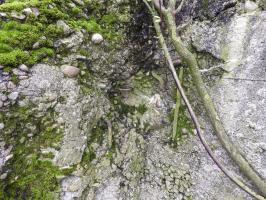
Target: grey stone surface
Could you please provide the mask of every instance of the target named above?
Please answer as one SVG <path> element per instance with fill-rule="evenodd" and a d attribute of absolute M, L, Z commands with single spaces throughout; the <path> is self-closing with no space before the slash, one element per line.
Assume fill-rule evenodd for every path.
<path fill-rule="evenodd" d="M 64 63 L 70 63 L 82 60 L 87 62 L 88 58 L 74 54 L 66 58 L 61 55 L 63 63 L 54 66 L 46 64 L 38 64 L 34 66 L 28 79 L 22 80 L 14 89 L 24 98 L 17 104 L 22 105 L 32 102 L 42 113 L 52 107 L 57 114 L 55 120 L 64 131 L 62 140 L 57 148 L 42 149 L 43 152 L 52 152 L 55 156 L 52 161 L 61 168 L 76 166 L 71 175 L 60 177 L 60 199 L 65 200 L 83 199 L 95 200 L 189 200 L 216 199 L 223 200 L 242 199 L 249 200 L 253 199 L 228 180 L 211 160 L 195 135 L 190 133 L 186 127 L 182 129 L 184 140 L 174 147 L 169 143 L 172 127 L 169 116 L 175 104 L 172 93 L 175 90 L 172 79 L 164 64 L 152 73 L 143 70 L 137 73 L 140 67 L 129 62 L 130 50 L 127 46 L 118 51 L 105 51 L 105 42 L 100 45 L 88 45 L 85 49 L 91 53 L 90 62 L 87 66 L 93 75 L 85 81 L 86 85 L 81 85 L 81 76 L 88 75 L 85 69 L 79 78 L 73 79 L 66 78 L 59 67 Z M 209 0 L 209 5 L 204 7 L 203 1 L 195 0 L 186 5 L 180 14 L 185 21 L 193 20 L 183 31 L 182 38 L 196 50 L 204 77 L 207 71 L 212 76 L 217 76 L 212 69 L 223 68 L 223 73 L 216 78 L 208 88 L 229 136 L 261 175 L 266 179 L 266 128 L 265 124 L 266 74 L 265 68 L 266 12 L 254 7 L 255 1 L 249 7 L 234 0 L 219 1 Z M 239 175 L 238 170 L 232 162 L 215 137 L 201 106 L 191 88 L 189 93 L 201 122 L 205 135 L 215 155 L 231 171 Z M 77 32 L 55 42 L 55 47 L 67 49 L 74 52 L 83 42 L 85 37 L 82 32 Z M 0 169 L 12 155 L 11 148 L 3 142 L 0 133 Z M 126 109 L 138 108 L 145 104 L 145 110 L 142 114 L 136 109 L 126 113 Z M 94 139 L 97 128 L 101 128 L 100 142 Z M 82 158 L 93 152 L 95 159 L 84 161 Z M 15 69 L 13 72 L 23 76 L 25 72 Z M 35 137 L 31 132 L 22 141 Z M 113 136 L 110 146 L 110 132 Z M 113 99 L 119 97 L 122 102 Z M 84 1 L 74 1 L 78 4 Z M 162 59 L 158 53 L 158 60 Z M 3 178 L 7 174 L 0 174 Z M 6 89 L 6 81 L 3 85 Z"/>
<path fill-rule="evenodd" d="M 28 80 L 23 80 L 18 89 L 22 95 L 28 97 L 36 104 L 38 104 L 40 110 L 44 110 L 55 104 L 55 111 L 59 113 L 59 118 L 61 119 L 61 123 L 65 123 L 64 129 L 65 131 L 60 150 L 56 154 L 54 161 L 58 166 L 66 167 L 80 162 L 85 148 L 87 139 L 86 130 L 81 130 L 80 126 L 91 123 L 89 120 L 95 120 L 103 114 L 103 110 L 107 108 L 108 104 L 105 103 L 105 98 L 95 95 L 85 97 L 80 94 L 80 88 L 76 80 L 65 78 L 58 68 L 44 64 L 40 64 L 32 67 L 32 75 Z M 65 103 L 61 104 L 55 102 L 61 97 L 65 99 Z M 82 122 L 87 117 L 89 121 Z M 94 107 L 95 103 L 99 105 L 99 107 Z M 81 97 L 81 103 L 79 100 Z M 88 116 L 83 113 L 87 113 Z"/>
<path fill-rule="evenodd" d="M 13 92 L 8 95 L 8 99 L 10 99 L 12 101 L 18 100 L 17 99 L 19 95 L 19 93 L 17 92 Z"/>
<path fill-rule="evenodd" d="M 26 16 L 23 14 L 19 13 L 15 11 L 12 11 L 11 13 L 11 17 L 18 20 L 22 20 L 21 21 L 26 19 Z"/>
<path fill-rule="evenodd" d="M 57 26 L 62 29 L 63 29 L 65 35 L 69 35 L 72 31 L 70 27 L 62 20 L 58 20 L 57 22 Z"/>
<path fill-rule="evenodd" d="M 60 39 L 54 43 L 54 46 L 58 48 L 59 47 L 70 49 L 73 51 L 77 50 L 78 47 L 82 44 L 84 37 L 84 36 L 81 31 L 77 31 L 79 32 L 76 32 L 72 34 L 68 37 L 66 38 Z"/>
<path fill-rule="evenodd" d="M 217 22 L 210 24 L 206 27 L 203 23 L 196 24 L 199 28 L 193 29 L 197 36 L 193 40 L 199 52 L 208 52 L 215 57 L 224 60 L 224 64 L 221 67 L 227 70 L 219 81 L 210 90 L 211 95 L 215 101 L 217 108 L 227 132 L 232 140 L 240 149 L 247 159 L 263 178 L 266 178 L 265 169 L 266 169 L 265 158 L 265 153 L 263 149 L 266 140 L 265 129 L 265 80 L 265 66 L 266 64 L 264 60 L 265 54 L 265 35 L 264 33 L 266 26 L 265 22 L 266 12 L 250 12 L 248 13 L 234 16 L 226 24 Z M 213 199 L 218 197 L 218 199 L 252 199 L 238 189 L 227 180 L 215 166 L 212 162 L 206 160 L 201 156 L 201 164 L 199 169 L 193 171 L 195 183 L 192 188 L 195 199 Z M 226 154 L 221 148 L 214 136 L 210 137 L 212 132 L 208 125 L 205 130 L 211 145 L 215 146 L 214 151 L 216 155 L 224 164 L 229 169 L 237 174 L 237 169 L 233 167 Z M 228 190 L 234 191 L 231 194 Z"/>

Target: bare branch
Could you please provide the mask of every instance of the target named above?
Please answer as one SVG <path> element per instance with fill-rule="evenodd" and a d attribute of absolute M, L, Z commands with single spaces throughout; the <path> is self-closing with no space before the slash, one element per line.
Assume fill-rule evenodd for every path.
<path fill-rule="evenodd" d="M 155 7 L 158 11 L 158 12 L 162 13 L 161 12 L 163 13 L 166 12 L 166 9 L 164 5 L 162 0 L 153 0 L 154 5 Z"/>
<path fill-rule="evenodd" d="M 175 15 L 180 12 L 183 7 L 184 4 L 186 0 L 182 0 L 178 7 L 176 7 L 178 8 L 174 10 L 174 15 Z"/>
<path fill-rule="evenodd" d="M 154 11 L 151 7 L 147 1 L 148 0 L 143 0 L 143 1 L 148 9 L 151 13 L 153 15 L 154 15 Z"/>
<path fill-rule="evenodd" d="M 169 4 L 168 7 L 172 10 L 173 9 L 174 11 L 177 1 L 178 0 L 169 0 Z"/>

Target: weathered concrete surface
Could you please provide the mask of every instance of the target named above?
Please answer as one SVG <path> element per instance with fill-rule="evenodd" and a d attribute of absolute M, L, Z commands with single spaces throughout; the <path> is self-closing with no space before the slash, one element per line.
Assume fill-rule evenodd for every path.
<path fill-rule="evenodd" d="M 126 139 L 119 139 L 119 153 L 116 157 L 114 163 L 118 169 L 110 171 L 115 174 L 101 176 L 102 180 L 94 193 L 91 189 L 85 199 L 139 199 L 143 200 L 154 199 L 193 199 L 197 200 L 208 199 L 230 200 L 235 199 L 253 199 L 231 182 L 218 168 L 209 157 L 196 137 L 192 135 L 187 138 L 186 142 L 176 148 L 172 148 L 168 143 L 171 129 L 167 120 L 167 114 L 173 105 L 172 101 L 166 88 L 152 82 L 151 87 L 145 88 L 145 86 L 130 92 L 124 98 L 125 104 L 136 105 L 143 103 L 148 106 L 148 110 L 141 116 L 128 116 L 124 123 L 130 130 L 124 129 L 119 135 Z M 190 28 L 189 36 L 191 36 L 193 46 L 197 49 L 198 53 L 208 53 L 210 60 L 216 60 L 217 66 L 206 66 L 213 76 L 211 67 L 221 67 L 229 72 L 224 73 L 220 81 L 214 83 L 213 87 L 209 88 L 210 93 L 216 103 L 217 109 L 223 121 L 228 134 L 232 140 L 237 145 L 257 171 L 265 178 L 265 122 L 265 60 L 265 37 L 264 33 L 266 28 L 265 20 L 266 14 L 260 11 L 248 13 L 236 14 L 225 21 L 221 19 L 214 22 L 202 21 L 194 22 Z M 239 175 L 239 172 L 225 152 L 211 129 L 207 119 L 204 113 L 198 113 L 207 139 L 216 156 L 229 170 Z M 141 131 L 130 127 L 134 126 L 134 118 L 150 122 L 150 129 Z M 132 161 L 136 162 L 135 154 L 142 162 L 134 165 L 134 171 L 130 168 Z M 142 141 L 140 146 L 136 144 L 136 137 Z M 163 79 L 168 76 L 160 72 Z"/>
<path fill-rule="evenodd" d="M 30 101 L 39 106 L 39 111 L 44 110 L 52 106 L 58 114 L 57 122 L 63 126 L 65 131 L 63 140 L 59 151 L 57 151 L 54 160 L 56 164 L 62 167 L 66 167 L 80 163 L 85 147 L 86 147 L 87 137 L 86 132 L 79 127 L 85 126 L 84 123 L 88 124 L 93 123 L 89 120 L 96 120 L 103 114 L 103 110 L 109 106 L 105 101 L 105 98 L 98 95 L 91 94 L 93 98 L 88 95 L 86 96 L 81 93 L 80 87 L 75 79 L 65 78 L 59 68 L 45 64 L 38 64 L 32 68 L 32 76 L 27 80 L 21 82 L 18 90 L 21 95 L 25 96 L 27 101 Z M 95 104 L 99 106 L 94 107 Z M 88 121 L 84 120 L 88 118 Z M 100 100 L 97 98 L 100 97 Z"/>
<path fill-rule="evenodd" d="M 221 80 L 217 82 L 213 88 L 210 88 L 210 93 L 214 100 L 227 132 L 234 143 L 239 146 L 240 150 L 263 178 L 266 178 L 266 165 L 265 161 L 266 155 L 265 151 L 266 139 L 266 114 L 265 97 L 266 79 L 266 67 L 265 56 L 266 48 L 265 44 L 266 38 L 265 34 L 266 28 L 266 12 L 253 12 L 234 16 L 228 23 L 222 24 L 217 22 L 206 27 L 198 29 L 194 29 L 196 34 L 194 44 L 201 53 L 203 51 L 208 52 L 217 58 L 224 60 L 224 64 L 220 65 L 229 72 L 225 72 Z M 239 190 L 233 185 L 228 183 L 228 181 L 211 162 L 201 158 L 202 162 L 198 170 L 194 171 L 194 178 L 195 184 L 192 189 L 195 199 L 247 199 L 251 198 L 239 193 Z M 236 169 L 232 168 L 232 163 L 228 161 L 226 154 L 219 146 L 213 137 L 209 138 L 211 131 L 207 126 L 206 133 L 216 155 L 224 164 L 228 168 L 237 172 Z"/>
<path fill-rule="evenodd" d="M 101 47 L 89 46 L 89 50 L 93 53 L 93 65 L 88 66 L 92 72 L 103 80 L 87 80 L 91 85 L 90 90 L 87 94 L 83 94 L 78 79 L 71 79 L 64 77 L 58 67 L 45 64 L 39 64 L 33 67 L 31 78 L 21 81 L 17 91 L 26 98 L 18 103 L 25 104 L 29 101 L 34 102 L 42 112 L 52 106 L 58 115 L 55 120 L 64 128 L 64 135 L 59 149 L 45 149 L 55 154 L 54 163 L 60 167 L 66 168 L 72 165 L 76 166 L 75 170 L 69 175 L 60 179 L 60 199 L 65 200 L 81 199 L 92 200 L 168 200 L 211 199 L 224 200 L 243 199 L 248 200 L 252 198 L 242 191 L 225 177 L 208 156 L 195 135 L 189 134 L 184 136 L 184 141 L 175 148 L 170 145 L 171 126 L 169 115 L 175 103 L 172 96 L 174 85 L 170 75 L 163 66 L 152 73 L 142 71 L 123 82 L 118 77 L 127 78 L 142 66 L 132 66 L 127 60 L 129 55 L 128 48 L 122 52 L 103 52 Z M 236 1 L 232 0 L 223 1 L 211 0 L 206 11 L 196 10 L 202 1 L 198 1 L 186 6 L 182 12 L 183 18 L 189 20 L 195 18 L 187 28 L 184 37 L 196 50 L 198 55 L 203 56 L 199 60 L 204 76 L 207 71 L 210 76 L 216 76 L 214 69 L 221 68 L 228 71 L 218 76 L 209 88 L 210 93 L 214 100 L 229 136 L 261 175 L 266 179 L 266 114 L 266 63 L 265 59 L 266 53 L 266 11 L 260 11 L 245 13 L 241 5 L 234 7 Z M 203 108 L 193 100 L 194 106 L 198 112 L 205 135 L 214 153 L 229 170 L 239 174 L 238 170 L 230 160 L 212 131 L 205 114 L 200 112 Z M 93 133 L 92 129 L 99 121 L 105 123 L 109 120 L 112 126 L 100 131 L 103 137 L 101 142 L 94 141 L 88 144 L 89 139 Z M 145 111 L 121 112 L 125 106 L 138 107 L 145 104 Z M 89 150 L 95 152 L 95 159 L 82 161 L 83 156 L 88 149 L 90 144 Z M 0 165 L 3 165 L 6 159 L 10 154 L 10 150 L 5 150 L 0 153 Z M 110 88 L 116 91 L 122 102 L 114 102 L 110 94 Z M 114 147 L 110 150 L 108 136 L 110 129 L 113 134 Z M 107 81 L 118 79 L 123 83 L 116 87 Z M 4 150 L 4 143 L 0 142 L 0 148 Z M 234 13 L 239 8 L 239 14 Z"/>

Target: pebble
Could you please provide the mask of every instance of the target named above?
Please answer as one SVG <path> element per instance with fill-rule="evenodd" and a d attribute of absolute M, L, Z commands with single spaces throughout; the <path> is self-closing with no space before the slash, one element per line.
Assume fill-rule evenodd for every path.
<path fill-rule="evenodd" d="M 3 76 L 2 79 L 4 81 L 10 81 L 11 79 L 11 77 L 9 76 Z M 3 74 L 2 73 L 2 75 L 3 75 Z"/>
<path fill-rule="evenodd" d="M 30 133 L 26 135 L 28 136 L 26 137 L 30 137 L 29 138 L 34 136 L 32 135 L 34 134 Z"/>
<path fill-rule="evenodd" d="M 9 94 L 8 97 L 10 100 L 14 101 L 18 98 L 19 94 L 18 92 L 13 92 Z"/>
<path fill-rule="evenodd" d="M 4 102 L 4 106 L 6 106 L 10 105 L 10 102 L 8 101 L 6 102 Z"/>
<path fill-rule="evenodd" d="M 7 88 L 12 90 L 16 88 L 16 85 L 11 81 L 10 80 L 7 84 Z"/>
<path fill-rule="evenodd" d="M 5 101 L 8 99 L 6 95 L 3 94 L 1 95 L 0 96 L 1 97 L 0 100 L 4 102 Z"/>
<path fill-rule="evenodd" d="M 16 68 L 11 71 L 16 75 L 20 76 L 24 76 L 28 74 L 27 73 L 19 69 Z"/>
<path fill-rule="evenodd" d="M 35 7 L 31 8 L 32 11 L 35 16 L 38 17 L 40 14 L 39 9 Z"/>
<path fill-rule="evenodd" d="M 40 47 L 40 43 L 38 42 L 37 42 L 33 44 L 32 48 L 34 49 L 38 49 Z"/>
<path fill-rule="evenodd" d="M 4 105 L 4 104 L 0 99 L 0 107 L 1 109 Z"/>
<path fill-rule="evenodd" d="M 29 69 L 25 64 L 21 64 L 18 68 L 23 71 L 26 72 L 30 71 L 29 70 Z"/>
<path fill-rule="evenodd" d="M 29 14 L 33 13 L 31 9 L 32 8 L 26 8 L 22 10 L 23 13 L 27 15 L 31 15 Z"/>
<path fill-rule="evenodd" d="M 4 83 L 0 83 L 0 91 L 5 91 L 7 88 L 5 83 L 3 82 Z"/>
<path fill-rule="evenodd" d="M 27 17 L 23 14 L 21 14 L 14 11 L 12 11 L 11 16 L 13 18 L 19 20 L 23 20 Z"/>
<path fill-rule="evenodd" d="M 80 69 L 76 67 L 68 65 L 62 65 L 61 68 L 61 70 L 67 77 L 72 78 L 76 77 L 80 72 Z"/>
<path fill-rule="evenodd" d="M 21 80 L 25 80 L 29 78 L 28 76 L 19 76 L 18 78 Z"/>
<path fill-rule="evenodd" d="M 92 35 L 92 39 L 91 39 L 94 44 L 100 44 L 103 40 L 103 36 L 101 34 L 97 33 L 96 33 Z"/>
<path fill-rule="evenodd" d="M 245 10 L 247 13 L 250 12 L 256 11 L 258 8 L 258 6 L 255 2 L 251 1 L 247 0 L 249 1 L 246 1 L 245 6 Z"/>
<path fill-rule="evenodd" d="M 7 155 L 5 158 L 5 161 L 7 161 L 13 157 L 13 154 L 9 154 L 11 155 Z"/>
<path fill-rule="evenodd" d="M 5 67 L 1 65 L 0 64 L 0 69 L 3 69 Z"/>
<path fill-rule="evenodd" d="M 27 138 L 23 137 L 19 140 L 22 145 L 26 140 L 26 139 Z"/>
<path fill-rule="evenodd" d="M 8 174 L 7 173 L 3 173 L 2 175 L 1 173 L 0 180 L 2 180 L 6 179 L 6 178 Z"/>
<path fill-rule="evenodd" d="M 58 20 L 57 23 L 57 25 L 58 27 L 63 29 L 65 35 L 66 34 L 67 35 L 71 33 L 72 31 L 70 27 L 62 20 Z"/>
<path fill-rule="evenodd" d="M 187 128 L 182 128 L 181 130 L 182 134 L 189 134 L 189 132 Z"/>
<path fill-rule="evenodd" d="M 7 16 L 7 14 L 2 12 L 0 12 L 0 18 L 6 18 Z"/>
<path fill-rule="evenodd" d="M 2 123 L 0 123 L 0 130 L 4 129 L 5 125 Z"/>

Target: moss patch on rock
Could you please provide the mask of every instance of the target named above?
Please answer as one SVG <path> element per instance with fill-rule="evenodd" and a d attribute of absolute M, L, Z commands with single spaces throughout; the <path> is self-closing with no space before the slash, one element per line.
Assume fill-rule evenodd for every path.
<path fill-rule="evenodd" d="M 58 148 L 58 143 L 60 142 L 63 135 L 63 131 L 54 121 L 56 113 L 52 109 L 42 114 L 33 107 L 24 107 L 14 106 L 6 113 L 1 113 L 0 119 L 5 125 L 3 132 L 3 136 L 7 145 L 13 145 L 12 153 L 13 157 L 7 161 L 5 168 L 8 172 L 8 176 L 0 184 L 0 199 L 54 199 L 55 195 L 59 189 L 59 185 L 57 177 L 65 173 L 52 163 L 45 153 L 42 152 L 43 149 L 52 148 Z"/>
<path fill-rule="evenodd" d="M 70 26 L 73 31 L 77 31 L 83 29 L 89 34 L 97 32 L 103 34 L 105 39 L 109 40 L 110 43 L 121 41 L 123 37 L 123 23 L 129 22 L 127 5 L 123 2 L 121 6 L 113 1 L 109 1 L 99 2 L 95 0 L 84 0 L 82 4 L 78 4 L 70 0 L 7 0 L 2 4 L 0 6 L 0 12 L 5 12 L 7 15 L 7 20 L 0 20 L 0 65 L 9 66 L 16 66 L 22 63 L 31 65 L 44 60 L 53 56 L 57 50 L 53 44 L 57 39 L 64 37 L 64 31 L 59 27 L 56 24 L 58 20 L 64 20 L 66 24 Z M 33 13 L 25 14 L 25 19 L 19 20 L 12 17 L 12 12 L 16 12 L 19 14 L 23 14 L 23 9 L 30 8 L 38 9 L 39 15 Z M 34 49 L 33 47 L 35 43 L 39 43 Z"/>

